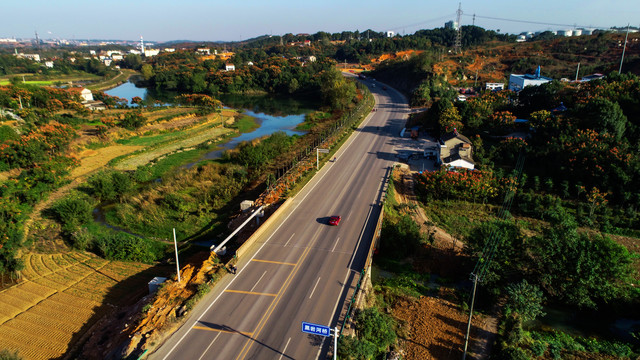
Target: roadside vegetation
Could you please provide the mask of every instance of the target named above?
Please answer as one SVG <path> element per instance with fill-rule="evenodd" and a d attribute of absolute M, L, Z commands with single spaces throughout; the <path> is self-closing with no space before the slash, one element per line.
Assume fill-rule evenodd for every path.
<path fill-rule="evenodd" d="M 525 89 L 518 94 L 518 102 L 508 101 L 507 93 L 486 93 L 462 103 L 439 98 L 426 114 L 415 117 L 414 121 L 437 136 L 455 128 L 470 138 L 474 144 L 475 171 L 451 171 L 444 169 L 415 176 L 415 189 L 431 221 L 465 242 L 465 252 L 470 259 L 485 269 L 478 297 L 482 311 L 492 311 L 488 304 L 503 303 L 497 354 L 502 358 L 564 358 L 570 356 L 633 358 L 640 350 L 637 343 L 637 328 L 626 329 L 626 344 L 619 339 L 609 342 L 610 335 L 602 334 L 596 339 L 571 336 L 560 331 L 540 331 L 533 320 L 544 315 L 543 307 L 559 308 L 585 316 L 601 313 L 610 318 L 638 318 L 638 308 L 640 293 L 637 288 L 640 253 L 638 200 L 640 195 L 632 180 L 640 177 L 640 160 L 634 150 L 638 145 L 638 100 L 631 100 L 640 80 L 634 75 L 619 75 L 612 73 L 606 79 L 577 85 L 555 82 Z M 503 200 L 516 191 L 512 205 L 503 212 Z M 526 127 L 518 127 L 515 118 L 528 119 Z M 524 161 L 523 171 L 516 168 L 517 160 Z M 471 263 L 460 263 L 472 272 Z M 514 137 L 513 133 L 527 134 Z"/>
<path fill-rule="evenodd" d="M 639 105 L 640 80 L 634 75 L 611 73 L 617 64 L 619 34 L 603 34 L 562 40 L 543 33 L 531 42 L 513 45 L 514 37 L 468 25 L 462 28 L 464 53 L 448 54 L 456 33 L 447 29 L 424 30 L 394 39 L 373 31 L 260 38 L 232 45 L 235 53 L 230 60 L 206 58 L 189 49 L 145 59 L 131 53 L 118 63 L 121 69 L 55 49 L 46 55 L 56 58 L 53 69 L 6 53 L 0 53 L 0 278 L 2 285 L 0 319 L 43 338 L 55 321 L 44 316 L 41 323 L 22 320 L 35 318 L 29 309 L 12 306 L 22 302 L 46 306 L 52 291 L 66 295 L 62 302 L 82 304 L 67 330 L 56 329 L 50 357 L 61 355 L 82 330 L 77 324 L 93 324 L 113 305 L 111 289 L 140 271 L 163 272 L 154 268 L 168 256 L 170 230 L 175 227 L 186 252 L 194 251 L 190 244 L 223 236 L 240 200 L 278 201 L 303 184 L 313 172 L 310 152 L 320 144 L 341 144 L 354 120 L 362 118 L 372 100 L 364 88 L 345 78 L 335 68 L 335 62 L 349 61 L 404 93 L 413 106 L 430 107 L 429 111 L 412 116 L 410 123 L 438 136 L 456 129 L 472 140 L 476 172 L 438 170 L 414 176 L 416 201 L 395 201 L 392 191 L 386 202 L 381 246 L 375 258 L 374 295 L 354 320 L 355 337 L 342 337 L 341 356 L 348 358 L 379 358 L 391 350 L 415 359 L 459 352 L 459 339 L 429 337 L 438 330 L 416 323 L 416 313 L 453 335 L 461 330 L 450 324 L 463 323 L 469 304 L 468 274 L 476 263 L 488 262 L 487 272 L 478 294 L 479 315 L 473 323 L 475 329 L 488 329 L 486 322 L 496 317 L 500 320 L 495 355 L 499 358 L 632 358 L 640 352 L 638 327 L 627 330 L 628 341 L 573 336 L 536 325 L 548 308 L 561 307 L 570 313 L 639 318 L 640 216 Z M 302 137 L 278 133 L 240 145 L 214 162 L 201 157 L 236 135 L 257 126 L 251 117 L 223 108 L 217 97 L 226 94 L 267 94 L 312 98 L 321 105 L 297 128 L 308 132 Z M 464 102 L 456 102 L 454 86 L 465 87 L 488 81 L 503 81 L 509 72 L 531 72 L 541 64 L 547 76 L 573 77 L 576 62 L 582 63 L 582 72 L 610 72 L 606 79 L 579 84 L 556 81 L 515 94 L 504 92 L 482 92 Z M 134 97 L 131 104 L 102 92 L 136 73 L 146 86 L 176 92 L 175 107 Z M 91 113 L 72 92 L 49 86 L 88 80 L 95 98 L 105 103 L 108 109 Z M 192 305 L 208 288 L 200 285 L 184 294 Z M 640 54 L 630 48 L 626 65 L 637 72 Z M 501 238 L 490 259 L 484 250 L 490 237 Z M 500 213 L 504 198 L 516 193 L 509 211 Z M 100 277 L 111 266 L 122 267 L 121 274 Z M 234 62 L 237 71 L 224 71 L 225 62 Z M 518 159 L 525 160 L 522 172 L 514 170 Z M 8 334 L 13 348 L 21 343 L 17 337 Z M 440 230 L 455 237 L 443 242 Z M 296 46 L 303 40 L 312 40 L 311 46 Z"/>
<path fill-rule="evenodd" d="M 317 141 L 363 98 L 361 90 L 328 66 L 324 72 L 325 85 L 316 87 L 318 97 L 326 99 L 323 115 L 313 119 L 307 129 L 308 136 L 291 137 L 279 133 L 241 145 L 217 161 L 202 161 L 202 156 L 233 136 L 256 127 L 253 118 L 221 107 L 221 102 L 206 94 L 184 94 L 175 100 L 181 107 L 153 106 L 134 99 L 139 106 L 131 109 L 123 99 L 113 99 L 100 92 L 95 94 L 109 109 L 91 113 L 83 107 L 78 96 L 63 89 L 36 86 L 14 81 L 0 87 L 0 106 L 12 114 L 1 117 L 0 167 L 3 181 L 0 190 L 3 237 L 0 241 L 0 273 L 3 286 L 9 287 L 3 294 L 10 295 L 23 284 L 36 279 L 27 260 L 32 251 L 54 254 L 87 254 L 103 261 L 128 261 L 154 267 L 168 255 L 168 237 L 175 226 L 181 242 L 212 238 L 227 232 L 227 224 L 239 201 L 249 196 L 254 198 L 265 189 L 264 182 L 274 180 L 274 172 L 285 164 L 294 164 L 302 159 L 299 149 Z M 93 324 L 106 314 L 88 311 L 78 325 Z M 95 303 L 74 302 L 82 308 L 96 306 L 106 311 L 104 300 L 96 294 Z M 70 327 L 69 335 L 60 335 L 60 344 L 76 341 L 76 327 Z M 8 315 L 4 322 L 12 322 L 14 317 L 31 316 L 27 309 Z M 57 344 L 50 353 L 62 354 L 66 349 Z M 31 350 L 18 346 L 23 354 L 31 357 Z M 2 345 L 17 348 L 17 341 Z M 186 252 L 193 253 L 193 246 L 186 245 Z M 116 285 L 111 281 L 105 290 Z"/>

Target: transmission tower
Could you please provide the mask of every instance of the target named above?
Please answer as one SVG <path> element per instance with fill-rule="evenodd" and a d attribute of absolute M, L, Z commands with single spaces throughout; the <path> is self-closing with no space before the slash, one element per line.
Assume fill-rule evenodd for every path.
<path fill-rule="evenodd" d="M 456 19 L 457 29 L 454 50 L 455 53 L 460 53 L 461 51 L 461 17 L 463 13 L 463 12 L 461 8 L 461 3 L 459 3 L 459 7 L 456 13 L 457 15 L 457 21 Z"/>

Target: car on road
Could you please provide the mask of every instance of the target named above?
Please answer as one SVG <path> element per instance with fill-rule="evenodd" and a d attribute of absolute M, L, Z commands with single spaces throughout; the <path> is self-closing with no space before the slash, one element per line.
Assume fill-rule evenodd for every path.
<path fill-rule="evenodd" d="M 338 226 L 341 220 L 341 216 L 331 216 L 329 219 L 329 225 L 336 226 Z"/>

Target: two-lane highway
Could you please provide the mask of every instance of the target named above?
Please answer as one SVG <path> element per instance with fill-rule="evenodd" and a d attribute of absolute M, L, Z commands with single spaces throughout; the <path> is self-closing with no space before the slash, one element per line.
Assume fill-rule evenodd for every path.
<path fill-rule="evenodd" d="M 295 198 L 282 218 L 260 239 L 250 257 L 240 260 L 238 274 L 229 276 L 198 305 L 188 321 L 151 356 L 155 359 L 305 359 L 325 358 L 331 349 L 331 341 L 301 332 L 301 322 L 305 321 L 335 327 L 342 319 L 348 301 L 365 260 L 381 204 L 381 198 L 388 171 L 394 161 L 393 138 L 397 137 L 405 121 L 408 108 L 403 97 L 392 89 L 385 91 L 379 85 L 373 88 L 378 110 L 369 116 L 339 151 L 335 162 L 329 162 Z M 339 226 L 328 226 L 328 218 L 333 215 L 343 216 Z"/>

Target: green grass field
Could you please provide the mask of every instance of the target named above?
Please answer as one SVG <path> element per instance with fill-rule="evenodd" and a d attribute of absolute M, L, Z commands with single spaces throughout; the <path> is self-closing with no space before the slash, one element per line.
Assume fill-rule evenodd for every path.
<path fill-rule="evenodd" d="M 32 81 L 24 81 L 24 83 L 30 85 L 47 86 L 52 85 L 60 80 L 34 80 Z M 10 84 L 10 80 L 0 80 L 0 85 L 6 85 Z"/>

